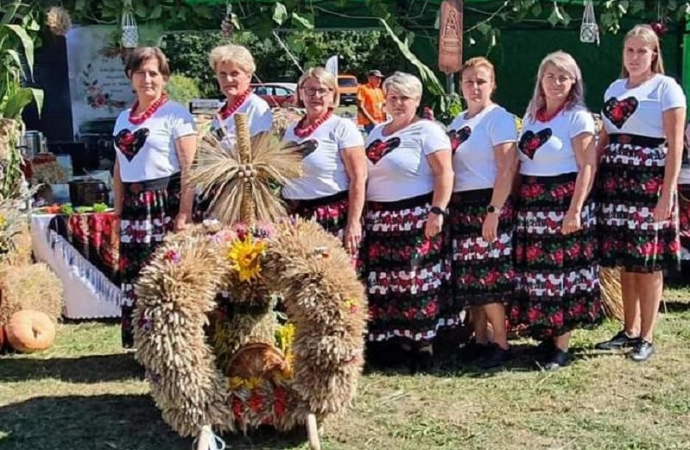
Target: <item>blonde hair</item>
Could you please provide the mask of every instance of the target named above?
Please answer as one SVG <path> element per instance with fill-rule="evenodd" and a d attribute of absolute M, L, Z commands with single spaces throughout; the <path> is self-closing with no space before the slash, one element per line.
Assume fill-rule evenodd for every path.
<path fill-rule="evenodd" d="M 301 89 L 308 79 L 312 78 L 323 84 L 331 90 L 333 94 L 333 103 L 330 108 L 334 109 L 339 106 L 340 96 L 337 81 L 334 75 L 323 67 L 314 67 L 307 70 L 300 78 L 297 85 L 296 99 L 298 107 L 304 106 L 303 100 L 300 94 Z"/>
<path fill-rule="evenodd" d="M 543 91 L 542 84 L 544 73 L 549 64 L 566 73 L 575 80 L 566 101 L 565 109 L 572 109 L 578 106 L 584 106 L 584 88 L 581 71 L 574 58 L 569 54 L 560 50 L 549 54 L 541 61 L 539 68 L 536 82 L 532 97 L 527 108 L 526 115 L 532 119 L 536 118 L 538 111 L 546 107 L 545 95 Z"/>
<path fill-rule="evenodd" d="M 252 74 L 256 71 L 256 65 L 253 57 L 250 51 L 244 46 L 232 44 L 223 45 L 215 47 L 211 52 L 209 58 L 210 67 L 215 71 L 218 64 L 227 63 L 235 63 L 245 72 Z"/>
<path fill-rule="evenodd" d="M 408 97 L 413 98 L 421 99 L 423 88 L 422 84 L 418 77 L 408 73 L 396 71 L 396 72 L 386 79 L 383 84 L 383 89 L 387 94 L 390 90 L 394 90 Z"/>
<path fill-rule="evenodd" d="M 463 65 L 461 69 L 460 78 L 460 83 L 462 83 L 462 75 L 466 70 L 479 68 L 480 67 L 485 67 L 489 70 L 491 78 L 493 85 L 493 91 L 495 91 L 497 86 L 494 66 L 487 58 L 479 56 L 468 59 Z"/>
<path fill-rule="evenodd" d="M 653 73 L 665 74 L 658 35 L 656 33 L 650 25 L 642 24 L 638 24 L 631 29 L 624 37 L 623 57 L 624 59 L 625 48 L 625 44 L 630 37 L 638 37 L 655 53 L 655 57 L 653 57 L 651 69 Z M 628 78 L 629 74 L 625 66 L 624 62 L 622 62 L 621 74 L 621 78 Z"/>

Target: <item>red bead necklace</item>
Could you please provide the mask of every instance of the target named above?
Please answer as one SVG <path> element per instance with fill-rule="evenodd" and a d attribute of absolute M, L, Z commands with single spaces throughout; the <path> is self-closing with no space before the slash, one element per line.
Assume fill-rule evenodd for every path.
<path fill-rule="evenodd" d="M 164 93 L 156 100 L 143 112 L 135 115 L 135 111 L 139 108 L 139 101 L 137 100 L 132 107 L 130 111 L 129 118 L 129 122 L 134 125 L 139 125 L 146 121 L 149 118 L 168 100 L 167 95 Z"/>
<path fill-rule="evenodd" d="M 242 106 L 252 91 L 248 89 L 242 94 L 236 98 L 231 106 L 229 106 L 227 100 L 221 108 L 218 113 L 220 117 L 223 122 L 225 120 L 237 111 L 238 108 Z"/>
<path fill-rule="evenodd" d="M 547 115 L 546 112 L 546 107 L 543 108 L 538 111 L 536 115 L 536 120 L 540 122 L 548 122 L 552 120 L 554 118 L 565 108 L 566 104 L 567 103 L 563 103 L 558 109 L 551 114 Z"/>
<path fill-rule="evenodd" d="M 307 118 L 306 116 L 302 118 L 294 129 L 294 133 L 297 137 L 301 138 L 305 138 L 312 134 L 315 130 L 332 116 L 333 111 L 329 108 L 328 112 L 319 118 L 310 125 L 304 128 L 304 123 Z"/>

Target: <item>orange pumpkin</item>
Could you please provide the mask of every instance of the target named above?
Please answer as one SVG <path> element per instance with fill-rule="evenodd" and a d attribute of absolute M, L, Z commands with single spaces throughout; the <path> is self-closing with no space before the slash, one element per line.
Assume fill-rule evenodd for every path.
<path fill-rule="evenodd" d="M 33 310 L 21 310 L 12 315 L 5 329 L 7 340 L 10 346 L 19 352 L 28 353 L 47 349 L 53 344 L 56 332 L 55 327 L 49 316 L 42 312 Z"/>

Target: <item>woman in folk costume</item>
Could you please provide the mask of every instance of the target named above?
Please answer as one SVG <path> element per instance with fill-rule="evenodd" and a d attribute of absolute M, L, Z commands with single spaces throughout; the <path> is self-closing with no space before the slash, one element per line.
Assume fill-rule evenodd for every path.
<path fill-rule="evenodd" d="M 467 104 L 467 110 L 456 117 L 448 128 L 453 152 L 453 166 L 455 174 L 454 189 L 450 209 L 450 223 L 453 258 L 452 273 L 454 302 L 461 308 L 470 305 L 476 338 L 464 348 L 466 361 L 484 356 L 481 366 L 487 369 L 502 365 L 511 357 L 507 340 L 505 304 L 512 300 L 514 291 L 513 248 L 514 210 L 510 195 L 517 168 L 517 131 L 515 117 L 490 99 L 496 85 L 493 65 L 485 57 L 475 57 L 464 63 L 462 70 L 461 89 Z M 487 322 L 491 324 L 493 331 L 493 344 L 488 341 Z"/>
<path fill-rule="evenodd" d="M 602 317 L 595 223 L 595 207 L 590 195 L 596 168 L 596 150 L 594 146 L 595 123 L 592 116 L 583 104 L 583 83 L 580 69 L 570 54 L 559 51 L 547 55 L 540 64 L 534 94 L 525 116 L 518 144 L 521 180 L 517 209 L 517 221 L 515 233 L 515 268 L 517 276 L 516 292 L 510 314 L 511 321 L 517 325 L 526 325 L 533 337 L 542 340 L 543 360 L 537 362 L 546 370 L 556 370 L 570 363 L 569 342 L 572 330 L 597 324 Z"/>
<path fill-rule="evenodd" d="M 409 74 L 397 72 L 384 81 L 386 108 L 391 117 L 389 122 L 377 125 L 368 136 L 366 146 L 369 169 L 369 181 L 367 187 L 367 211 L 365 217 L 365 242 L 363 254 L 370 314 L 368 339 L 373 350 L 380 343 L 399 341 L 399 346 L 409 358 L 411 364 L 426 365 L 432 361 L 434 339 L 439 328 L 457 326 L 459 314 L 451 309 L 449 284 L 450 270 L 449 247 L 444 227 L 453 186 L 453 175 L 450 142 L 443 128 L 434 122 L 418 118 L 416 113 L 422 94 L 422 84 L 418 78 Z"/>
<path fill-rule="evenodd" d="M 132 320 L 142 320 L 132 316 L 137 297 L 133 288 L 139 273 L 166 234 L 184 228 L 191 218 L 194 193 L 188 182 L 190 168 L 196 152 L 196 132 L 194 119 L 183 105 L 168 100 L 164 90 L 170 71 L 166 57 L 160 49 L 151 47 L 135 49 L 126 63 L 125 72 L 132 83 L 136 96 L 136 101 L 132 108 L 121 113 L 117 119 L 114 130 L 114 141 L 117 156 L 114 171 L 114 188 L 115 214 L 120 218 L 120 257 L 122 300 L 122 342 L 124 347 L 133 347 Z"/>
<path fill-rule="evenodd" d="M 686 114 L 686 98 L 676 81 L 665 75 L 658 37 L 649 25 L 637 25 L 628 33 L 624 41 L 622 78 L 612 83 L 606 91 L 600 145 L 602 155 L 599 177 L 601 260 L 603 267 L 622 267 L 621 278 L 624 312 L 624 329 L 608 341 L 598 344 L 596 348 L 608 350 L 632 347 L 630 358 L 639 362 L 648 360 L 654 352 L 653 333 L 663 289 L 663 271 L 679 267 L 680 253 L 677 186 L 683 152 L 683 130 Z"/>
<path fill-rule="evenodd" d="M 333 75 L 321 67 L 308 69 L 298 82 L 297 101 L 306 108 L 306 115 L 299 121 L 289 126 L 284 135 L 284 141 L 298 143 L 302 149 L 304 174 L 300 178 L 289 180 L 282 190 L 282 197 L 287 201 L 289 212 L 308 219 L 313 218 L 322 226 L 342 240 L 345 247 L 353 256 L 357 254 L 362 236 L 362 214 L 364 205 L 367 168 L 363 137 L 352 120 L 339 117 L 334 112 L 339 102 L 337 81 Z"/>
<path fill-rule="evenodd" d="M 228 44 L 216 47 L 212 50 L 209 59 L 210 66 L 215 72 L 219 88 L 226 97 L 226 100 L 216 114 L 212 121 L 210 130 L 214 137 L 218 139 L 224 147 L 229 149 L 233 147 L 236 139 L 234 115 L 239 113 L 247 115 L 250 129 L 250 136 L 255 136 L 260 133 L 272 131 L 272 113 L 269 105 L 252 91 L 250 84 L 256 68 L 254 58 L 247 48 L 240 45 Z M 200 220 L 207 216 L 209 207 L 215 191 L 212 191 L 203 197 L 197 195 L 197 204 L 195 208 L 195 219 Z"/>

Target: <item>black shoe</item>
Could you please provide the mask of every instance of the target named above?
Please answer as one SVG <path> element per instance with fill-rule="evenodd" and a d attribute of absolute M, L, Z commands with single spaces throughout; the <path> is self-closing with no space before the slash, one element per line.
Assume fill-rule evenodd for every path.
<path fill-rule="evenodd" d="M 480 344 L 473 340 L 472 340 L 466 344 L 459 350 L 458 355 L 461 362 L 468 363 L 475 361 L 480 358 L 484 357 L 489 351 L 491 347 L 491 344 Z"/>
<path fill-rule="evenodd" d="M 614 337 L 607 341 L 601 342 L 596 344 L 594 348 L 598 350 L 618 350 L 631 347 L 635 345 L 640 339 L 636 337 L 631 337 L 626 334 L 624 330 L 623 331 L 618 332 Z"/>
<path fill-rule="evenodd" d="M 534 349 L 534 353 L 543 358 L 547 358 L 552 355 L 556 348 L 555 344 L 553 339 L 549 338 L 541 341 Z"/>
<path fill-rule="evenodd" d="M 630 359 L 636 362 L 644 362 L 650 359 L 655 352 L 654 344 L 642 338 L 637 341 L 629 355 Z"/>
<path fill-rule="evenodd" d="M 570 353 L 566 351 L 556 348 L 549 359 L 545 363 L 541 368 L 546 371 L 555 371 L 565 367 L 571 363 L 572 357 Z"/>
<path fill-rule="evenodd" d="M 479 367 L 483 370 L 488 370 L 497 368 L 502 366 L 509 361 L 512 357 L 512 353 L 510 348 L 506 349 L 502 348 L 496 344 L 493 344 L 490 348 L 486 357 L 481 363 Z"/>

